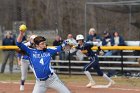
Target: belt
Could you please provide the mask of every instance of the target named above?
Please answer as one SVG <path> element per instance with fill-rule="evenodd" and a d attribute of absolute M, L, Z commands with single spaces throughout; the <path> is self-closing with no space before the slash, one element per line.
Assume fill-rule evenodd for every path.
<path fill-rule="evenodd" d="M 22 58 L 24 60 L 28 60 L 30 59 Z"/>
<path fill-rule="evenodd" d="M 39 81 L 45 81 L 55 73 L 51 73 L 51 74 L 46 77 L 47 78 L 39 79 Z"/>

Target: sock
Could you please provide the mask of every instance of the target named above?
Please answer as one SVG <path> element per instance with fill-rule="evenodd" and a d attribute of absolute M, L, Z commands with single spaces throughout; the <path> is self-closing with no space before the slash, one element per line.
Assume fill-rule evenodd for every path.
<path fill-rule="evenodd" d="M 103 74 L 103 76 L 107 81 L 111 82 L 113 80 L 106 75 L 107 74 Z"/>
<path fill-rule="evenodd" d="M 84 71 L 85 75 L 88 77 L 89 81 L 95 83 L 95 82 L 92 77 L 89 71 Z"/>
<path fill-rule="evenodd" d="M 24 85 L 25 80 L 21 80 L 21 85 Z"/>

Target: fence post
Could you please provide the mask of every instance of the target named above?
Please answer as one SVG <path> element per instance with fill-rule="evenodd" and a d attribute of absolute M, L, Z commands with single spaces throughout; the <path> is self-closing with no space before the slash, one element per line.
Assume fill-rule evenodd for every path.
<path fill-rule="evenodd" d="M 123 76 L 124 72 L 123 66 L 124 68 L 123 59 L 123 51 L 122 49 L 120 53 L 121 57 L 121 73 Z"/>
<path fill-rule="evenodd" d="M 69 75 L 71 78 L 71 58 L 70 49 L 69 52 L 69 56 L 68 61 L 69 59 L 69 66 L 68 64 L 69 68 Z"/>

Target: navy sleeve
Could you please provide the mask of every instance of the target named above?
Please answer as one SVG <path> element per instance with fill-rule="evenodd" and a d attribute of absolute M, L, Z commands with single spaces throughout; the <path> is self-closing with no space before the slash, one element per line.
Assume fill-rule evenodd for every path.
<path fill-rule="evenodd" d="M 105 39 L 102 40 L 102 44 L 104 47 L 107 43 Z"/>
<path fill-rule="evenodd" d="M 12 41 L 12 45 L 16 45 L 15 38 L 11 38 L 13 42 Z"/>

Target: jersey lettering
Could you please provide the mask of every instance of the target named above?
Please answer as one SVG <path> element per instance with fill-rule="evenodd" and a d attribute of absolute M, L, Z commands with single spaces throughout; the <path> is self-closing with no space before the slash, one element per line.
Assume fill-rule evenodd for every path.
<path fill-rule="evenodd" d="M 43 57 L 40 61 L 41 64 L 44 65 Z"/>
<path fill-rule="evenodd" d="M 42 54 L 33 54 L 34 59 L 35 58 L 39 58 L 51 56 L 50 55 L 49 53 L 44 53 Z"/>

